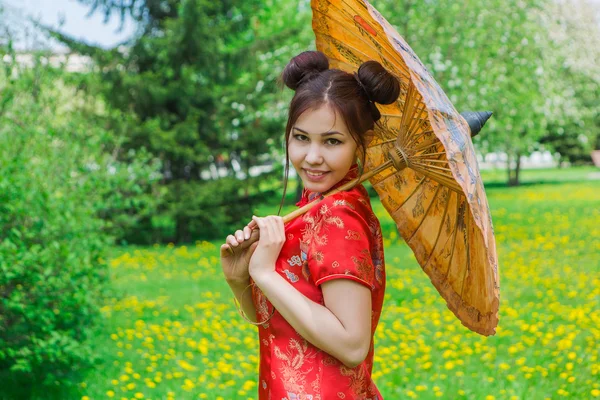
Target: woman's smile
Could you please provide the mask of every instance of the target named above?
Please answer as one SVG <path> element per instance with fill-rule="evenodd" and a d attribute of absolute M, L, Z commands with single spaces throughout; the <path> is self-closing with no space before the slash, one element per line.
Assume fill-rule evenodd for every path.
<path fill-rule="evenodd" d="M 309 179 L 315 181 L 319 181 L 323 180 L 328 172 L 326 171 L 316 171 L 307 169 L 303 169 Z"/>

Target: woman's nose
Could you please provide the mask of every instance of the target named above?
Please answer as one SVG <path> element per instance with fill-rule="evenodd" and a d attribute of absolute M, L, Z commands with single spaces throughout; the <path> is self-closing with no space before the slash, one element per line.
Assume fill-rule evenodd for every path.
<path fill-rule="evenodd" d="M 319 146 L 315 144 L 311 144 L 309 147 L 305 158 L 307 163 L 312 164 L 321 164 L 323 160 Z"/>

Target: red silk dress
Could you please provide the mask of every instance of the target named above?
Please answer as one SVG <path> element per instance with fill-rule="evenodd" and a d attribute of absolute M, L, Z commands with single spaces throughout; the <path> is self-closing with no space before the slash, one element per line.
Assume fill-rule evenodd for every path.
<path fill-rule="evenodd" d="M 367 191 L 363 186 L 358 184 L 355 188 L 327 197 L 305 214 L 286 224 L 286 240 L 276 263 L 276 271 L 309 299 L 324 305 L 321 283 L 334 279 L 350 279 L 366 286 L 371 290 L 372 296 L 371 346 L 366 359 L 355 368 L 348 368 L 337 359 L 305 340 L 276 310 L 268 322 L 259 326 L 260 352 L 259 380 L 258 384 L 259 400 L 383 400 L 371 377 L 374 351 L 373 336 L 381 314 L 385 287 L 385 268 L 382 235 L 379 222 L 372 210 Z M 259 288 L 253 284 L 252 291 L 258 321 L 264 321 L 272 312 L 273 306 Z M 321 194 L 304 190 L 302 198 L 296 205 L 301 207 Z M 334 188 L 356 177 L 356 163 L 350 171 Z"/>

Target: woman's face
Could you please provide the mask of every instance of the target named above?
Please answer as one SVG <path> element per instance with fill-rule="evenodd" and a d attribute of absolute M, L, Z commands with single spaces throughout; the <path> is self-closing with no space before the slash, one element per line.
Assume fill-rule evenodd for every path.
<path fill-rule="evenodd" d="M 334 111 L 326 104 L 317 109 L 305 111 L 297 120 L 290 133 L 288 152 L 290 160 L 307 190 L 315 192 L 325 192 L 345 177 L 351 166 L 355 163 L 357 145 L 341 117 L 335 115 Z"/>

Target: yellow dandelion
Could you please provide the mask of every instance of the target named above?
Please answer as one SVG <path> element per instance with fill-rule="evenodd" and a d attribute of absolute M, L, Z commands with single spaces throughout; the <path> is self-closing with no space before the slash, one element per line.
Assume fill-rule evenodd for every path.
<path fill-rule="evenodd" d="M 187 371 L 194 371 L 198 369 L 184 360 L 177 360 L 178 365 L 182 368 Z"/>

